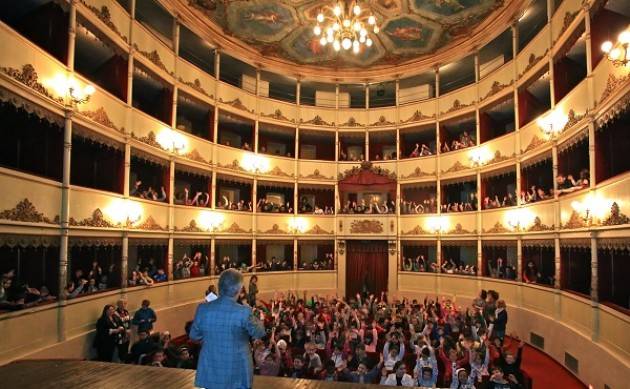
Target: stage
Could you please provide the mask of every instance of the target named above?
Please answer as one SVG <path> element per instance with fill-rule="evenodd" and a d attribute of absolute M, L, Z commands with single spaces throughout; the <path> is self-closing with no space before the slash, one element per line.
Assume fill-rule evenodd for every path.
<path fill-rule="evenodd" d="M 37 389 L 48 388 L 67 389 L 71 388 L 112 389 L 128 388 L 139 389 L 170 389 L 193 388 L 195 370 L 165 368 L 86 361 L 56 360 L 28 360 L 13 362 L 0 368 L 2 387 L 10 389 Z M 277 378 L 255 376 L 253 388 L 258 389 L 287 389 L 291 388 L 308 389 L 331 389 L 335 388 L 356 389 L 364 388 L 369 389 L 383 388 L 383 386 L 375 385 L 325 382 L 299 379 Z M 223 389 L 221 388 L 207 388 L 211 389 Z"/>

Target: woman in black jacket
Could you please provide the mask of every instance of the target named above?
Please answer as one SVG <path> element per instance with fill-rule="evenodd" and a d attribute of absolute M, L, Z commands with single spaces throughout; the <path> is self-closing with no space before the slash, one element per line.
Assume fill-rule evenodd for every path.
<path fill-rule="evenodd" d="M 125 332 L 125 329 L 115 314 L 115 307 L 109 304 L 104 306 L 102 314 L 96 324 L 96 336 L 94 341 L 94 345 L 97 350 L 97 360 L 102 361 L 111 362 L 112 360 L 114 351 L 117 346 L 118 342 Z"/>

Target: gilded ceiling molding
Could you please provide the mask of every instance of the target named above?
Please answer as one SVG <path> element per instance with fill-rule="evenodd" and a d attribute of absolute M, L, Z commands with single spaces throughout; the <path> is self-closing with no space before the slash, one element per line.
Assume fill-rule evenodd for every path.
<path fill-rule="evenodd" d="M 273 113 L 270 114 L 262 113 L 261 114 L 262 117 L 274 119 L 274 120 L 285 121 L 293 123 L 295 123 L 295 119 L 290 119 L 283 115 L 282 111 L 280 109 L 276 109 Z"/>
<path fill-rule="evenodd" d="M 280 167 L 276 166 L 274 168 L 264 174 L 282 177 L 295 177 L 293 176 L 295 175 L 284 172 Z"/>
<path fill-rule="evenodd" d="M 597 128 L 601 128 L 609 122 L 613 120 L 622 113 L 626 111 L 630 106 L 630 92 L 629 92 L 612 105 L 609 109 L 602 113 L 597 120 Z"/>
<path fill-rule="evenodd" d="M 483 229 L 481 230 L 485 233 L 509 233 L 510 231 L 499 221 L 497 221 L 493 227 L 488 230 Z"/>
<path fill-rule="evenodd" d="M 38 81 L 38 75 L 33 65 L 31 64 L 22 65 L 22 70 L 10 67 L 0 67 L 0 71 L 17 81 L 23 84 L 37 92 L 55 101 L 63 104 L 64 101 L 62 97 L 56 97 L 48 91 L 46 87 Z"/>
<path fill-rule="evenodd" d="M 446 170 L 442 170 L 441 172 L 443 173 L 447 173 L 458 172 L 463 170 L 470 169 L 470 167 L 468 166 L 463 165 L 460 161 L 456 161 L 451 167 Z"/>
<path fill-rule="evenodd" d="M 305 234 L 316 234 L 327 235 L 331 235 L 335 232 L 329 231 L 328 231 L 320 227 L 319 225 L 315 224 L 312 228 L 306 231 L 305 230 Z"/>
<path fill-rule="evenodd" d="M 100 9 L 94 6 L 89 4 L 84 0 L 80 0 L 82 4 L 92 12 L 97 18 L 111 29 L 117 35 L 127 43 L 128 43 L 128 38 L 121 33 L 111 19 L 111 15 L 108 7 L 103 5 Z"/>
<path fill-rule="evenodd" d="M 196 78 L 193 82 L 187 81 L 185 81 L 181 76 L 177 78 L 179 82 L 190 87 L 200 93 L 210 98 L 210 99 L 214 99 L 214 96 L 206 91 L 201 85 L 200 79 Z"/>
<path fill-rule="evenodd" d="M 341 127 L 365 127 L 365 125 L 357 122 L 355 118 L 354 117 L 350 117 L 346 122 L 339 125 Z"/>
<path fill-rule="evenodd" d="M 554 226 L 548 226 L 542 223 L 541 219 L 537 216 L 536 216 L 533 223 L 527 230 L 529 232 L 534 232 L 549 231 L 554 229 Z"/>
<path fill-rule="evenodd" d="M 136 226 L 135 227 L 136 229 L 147 230 L 152 230 L 165 231 L 168 229 L 161 226 L 154 220 L 152 216 L 148 216 L 146 220 L 143 222 Z"/>
<path fill-rule="evenodd" d="M 180 229 L 179 230 L 179 231 L 184 232 L 206 232 L 206 231 L 198 227 L 198 226 L 195 220 L 191 220 L 187 226 Z M 178 230 L 176 227 L 175 230 Z"/>
<path fill-rule="evenodd" d="M 397 178 L 395 173 L 391 172 L 387 169 L 383 168 L 379 166 L 374 166 L 371 161 L 362 161 L 360 167 L 355 166 L 348 170 L 338 175 L 339 180 L 342 180 L 348 177 L 356 174 L 362 170 L 370 170 L 372 173 L 387 177 L 394 180 Z"/>
<path fill-rule="evenodd" d="M 301 118 L 300 119 L 300 123 L 305 124 L 309 124 L 325 126 L 335 126 L 335 122 L 328 122 L 324 120 L 318 115 L 315 116 L 315 117 L 309 120 L 305 121 Z"/>
<path fill-rule="evenodd" d="M 624 224 L 630 224 L 630 218 L 621 212 L 619 206 L 617 202 L 613 202 L 611 208 L 611 212 L 610 216 L 605 219 L 602 223 L 602 225 L 607 226 L 619 225 Z"/>
<path fill-rule="evenodd" d="M 351 222 L 350 233 L 381 233 L 384 231 L 382 222 L 378 220 L 355 220 Z"/>
<path fill-rule="evenodd" d="M 436 172 L 430 173 L 424 172 L 420 167 L 416 167 L 413 172 L 408 175 L 401 175 L 400 179 L 420 178 L 428 176 L 434 176 Z"/>
<path fill-rule="evenodd" d="M 155 132 L 151 131 L 145 136 L 140 137 L 136 136 L 134 132 L 132 130 L 131 135 L 131 137 L 136 140 L 156 148 L 160 149 L 164 151 L 170 151 L 162 147 L 162 146 L 158 141 L 157 143 Z"/>
<path fill-rule="evenodd" d="M 476 105 L 474 99 L 471 103 L 467 104 L 461 103 L 459 99 L 455 99 L 453 102 L 452 106 L 446 111 L 442 111 L 441 114 L 446 114 L 460 110 L 469 107 Z"/>
<path fill-rule="evenodd" d="M 420 110 L 416 110 L 410 117 L 405 120 L 401 121 L 402 124 L 419 121 L 427 119 L 435 118 L 435 114 L 434 114 L 430 116 L 424 115 Z"/>
<path fill-rule="evenodd" d="M 174 72 L 168 70 L 165 64 L 163 63 L 159 54 L 156 49 L 150 52 L 141 50 L 135 42 L 132 47 L 139 53 L 151 62 L 162 70 L 169 74 L 169 75 L 174 76 Z"/>
<path fill-rule="evenodd" d="M 402 232 L 401 235 L 425 235 L 430 234 L 429 232 L 424 230 L 421 226 L 417 225 L 417 226 L 410 230 L 405 232 Z"/>
<path fill-rule="evenodd" d="M 220 96 L 219 101 L 219 102 L 233 107 L 253 114 L 255 111 L 254 109 L 250 109 L 242 103 L 242 101 L 238 97 L 234 99 L 229 101 L 224 101 Z"/>
<path fill-rule="evenodd" d="M 42 213 L 37 211 L 37 208 L 27 198 L 23 198 L 14 208 L 3 210 L 0 214 L 0 219 L 23 222 L 34 223 L 59 224 L 55 220 L 51 220 Z"/>
<path fill-rule="evenodd" d="M 100 124 L 104 126 L 115 130 L 119 132 L 124 133 L 125 131 L 124 127 L 119 128 L 112 122 L 107 113 L 103 107 L 99 107 L 98 109 L 94 110 L 89 110 L 79 111 L 80 114 L 90 119 L 95 122 Z"/>
<path fill-rule="evenodd" d="M 259 233 L 272 234 L 288 234 L 288 232 L 282 229 L 277 225 L 279 224 L 273 224 L 271 229 L 264 231 L 260 230 L 256 231 Z"/>
<path fill-rule="evenodd" d="M 203 158 L 200 153 L 196 149 L 192 149 L 191 151 L 186 153 L 182 155 L 183 157 L 191 160 L 194 161 L 205 164 L 210 164 L 210 162 Z"/>
<path fill-rule="evenodd" d="M 488 92 L 485 96 L 480 99 L 480 101 L 482 101 L 498 93 L 504 89 L 513 85 L 515 80 L 511 80 L 509 83 L 505 84 L 495 80 L 491 86 L 490 90 Z"/>
<path fill-rule="evenodd" d="M 105 219 L 103 212 L 98 208 L 93 211 L 92 216 L 84 219 L 80 221 L 78 221 L 73 218 L 68 219 L 71 226 L 84 226 L 89 227 L 108 228 L 112 228 L 121 227 L 121 224 L 114 224 L 109 221 Z"/>
<path fill-rule="evenodd" d="M 534 149 L 535 149 L 544 144 L 548 142 L 547 141 L 538 137 L 537 135 L 534 135 L 527 147 L 523 150 L 521 150 L 521 153 L 525 153 Z"/>
<path fill-rule="evenodd" d="M 235 234 L 239 233 L 243 234 L 244 233 L 252 233 L 251 229 L 248 231 L 242 228 L 235 222 L 233 222 L 230 226 L 225 229 L 221 230 L 222 233 L 231 233 Z"/>
<path fill-rule="evenodd" d="M 455 227 L 446 234 L 472 234 L 476 233 L 476 230 L 471 231 L 463 228 L 464 227 L 460 224 L 462 223 L 457 223 Z"/>
<path fill-rule="evenodd" d="M 24 111 L 50 123 L 63 127 L 64 123 L 63 117 L 55 114 L 13 93 L 7 90 L 0 88 L 0 101 L 6 103 L 13 105 L 15 108 L 24 110 Z"/>
<path fill-rule="evenodd" d="M 232 163 L 226 164 L 222 164 L 219 162 L 217 162 L 217 167 L 229 169 L 239 171 L 247 171 L 242 167 L 240 166 L 240 162 L 236 159 L 231 162 Z"/>
<path fill-rule="evenodd" d="M 606 86 L 600 98 L 599 103 L 600 104 L 606 100 L 610 96 L 620 87 L 626 84 L 630 79 L 630 72 L 624 75 L 619 77 L 611 73 L 608 77 L 607 81 Z"/>
<path fill-rule="evenodd" d="M 387 120 L 385 116 L 381 115 L 377 121 L 371 124 L 371 126 L 387 126 L 394 125 L 397 123 L 392 122 Z"/>
<path fill-rule="evenodd" d="M 568 221 L 563 225 L 562 224 L 562 229 L 575 229 L 588 227 L 586 220 L 579 215 L 575 210 L 573 210 Z"/>
<path fill-rule="evenodd" d="M 326 176 L 322 175 L 318 169 L 315 169 L 313 173 L 306 175 L 301 175 L 300 173 L 300 178 L 311 179 L 317 179 L 334 180 L 334 177 L 332 176 Z"/>
<path fill-rule="evenodd" d="M 533 53 L 531 53 L 529 58 L 528 59 L 528 64 L 523 71 L 519 74 L 519 78 L 520 78 L 524 75 L 531 69 L 539 63 L 547 54 L 549 50 L 548 47 L 543 54 L 539 56 L 537 56 Z"/>

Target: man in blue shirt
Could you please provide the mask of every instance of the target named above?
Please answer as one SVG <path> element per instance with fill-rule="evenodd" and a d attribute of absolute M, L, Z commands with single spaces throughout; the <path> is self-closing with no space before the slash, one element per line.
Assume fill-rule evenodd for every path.
<path fill-rule="evenodd" d="M 146 299 L 142 301 L 142 305 L 140 309 L 136 311 L 132 320 L 132 324 L 137 326 L 137 332 L 144 331 L 150 333 L 153 328 L 153 323 L 158 319 L 154 311 L 150 306 L 150 301 Z"/>

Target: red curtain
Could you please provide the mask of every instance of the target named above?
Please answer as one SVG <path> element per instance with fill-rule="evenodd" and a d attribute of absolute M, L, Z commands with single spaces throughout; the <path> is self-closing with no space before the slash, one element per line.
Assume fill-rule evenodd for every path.
<path fill-rule="evenodd" d="M 365 286 L 370 293 L 378 294 L 382 291 L 387 291 L 388 269 L 388 262 L 387 241 L 347 241 L 346 269 L 346 293 L 349 298 L 363 291 Z"/>

